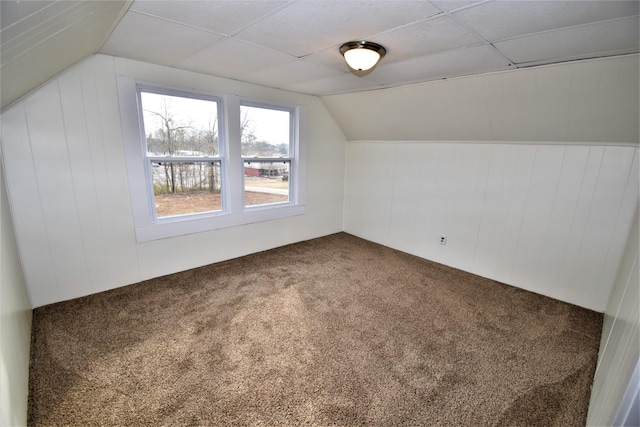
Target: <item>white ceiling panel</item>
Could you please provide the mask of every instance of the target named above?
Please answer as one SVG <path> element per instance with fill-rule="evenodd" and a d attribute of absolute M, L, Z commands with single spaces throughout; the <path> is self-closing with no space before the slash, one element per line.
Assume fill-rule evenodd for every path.
<path fill-rule="evenodd" d="M 455 20 L 473 29 L 480 35 L 490 41 L 494 41 L 534 33 L 633 15 L 638 15 L 638 8 L 639 2 L 635 0 L 631 1 L 529 1 L 499 1 L 483 3 L 467 9 L 454 13 Z"/>
<path fill-rule="evenodd" d="M 618 20 L 608 21 L 593 24 L 580 26 L 526 36 L 495 43 L 495 47 L 517 64 L 532 62 L 556 62 L 560 60 L 569 60 L 581 58 L 589 58 L 607 54 L 611 55 L 637 52 L 639 41 L 639 26 L 637 17 L 633 17 Z"/>
<path fill-rule="evenodd" d="M 310 62 L 341 70 L 342 71 L 348 71 L 346 67 L 344 59 L 339 51 L 339 46 L 335 46 L 321 51 L 319 51 L 304 57 L 304 60 Z"/>
<path fill-rule="evenodd" d="M 213 33 L 135 12 L 130 12 L 125 15 L 102 48 L 101 52 L 108 54 L 130 58 L 165 65 L 172 65 L 204 48 L 222 37 Z"/>
<path fill-rule="evenodd" d="M 393 82 L 399 82 L 408 83 L 433 80 L 450 77 L 505 70 L 512 68 L 507 60 L 488 44 L 475 47 L 449 51 L 389 64 L 381 64 L 370 77 L 388 86 Z"/>
<path fill-rule="evenodd" d="M 487 0 L 477 0 L 473 1 L 469 0 L 470 1 L 464 0 L 433 0 L 431 2 L 442 10 L 448 12 L 461 9 L 477 3 L 480 3 L 484 1 L 489 1 Z"/>
<path fill-rule="evenodd" d="M 323 66 L 298 59 L 286 64 L 266 69 L 252 72 L 243 76 L 246 79 L 258 84 L 274 87 L 281 88 L 304 82 L 309 82 L 326 78 L 338 76 L 345 74 L 345 72 Z"/>
<path fill-rule="evenodd" d="M 388 50 L 385 62 L 391 62 L 451 49 L 482 44 L 484 41 L 446 16 L 441 16 L 393 30 L 372 38 L 371 40 L 384 46 L 395 46 Z"/>
<path fill-rule="evenodd" d="M 362 90 L 369 90 L 383 87 L 382 85 L 363 77 L 358 77 L 350 73 L 346 72 L 337 76 L 312 81 L 294 84 L 286 84 L 282 86 L 282 89 L 309 94 L 334 94 L 352 92 Z"/>
<path fill-rule="evenodd" d="M 253 44 L 233 39 L 227 38 L 206 48 L 178 63 L 177 67 L 209 74 L 225 77 L 239 78 L 247 74 L 292 62 L 295 58 L 278 52 L 262 48 Z"/>
<path fill-rule="evenodd" d="M 294 3 L 245 29 L 237 34 L 237 38 L 249 41 L 299 57 L 305 56 L 314 52 L 336 46 L 348 41 L 365 37 L 441 13 L 435 6 L 425 1 L 382 1 L 366 2 L 344 1 L 303 1 Z"/>
<path fill-rule="evenodd" d="M 255 1 L 234 0 L 232 8 L 223 1 L 193 1 L 187 2 L 181 1 L 153 0 L 137 1 L 132 5 L 131 10 L 148 14 L 225 35 L 231 35 L 257 19 L 277 9 L 286 3 L 286 1 Z"/>

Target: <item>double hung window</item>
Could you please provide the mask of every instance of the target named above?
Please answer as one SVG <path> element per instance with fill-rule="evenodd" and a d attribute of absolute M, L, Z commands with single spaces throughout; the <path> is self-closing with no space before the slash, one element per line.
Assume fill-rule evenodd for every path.
<path fill-rule="evenodd" d="M 155 220 L 184 215 L 196 215 L 211 212 L 223 211 L 222 176 L 222 162 L 223 156 L 220 149 L 218 124 L 221 120 L 220 99 L 212 97 L 197 97 L 167 92 L 160 92 L 146 88 L 139 88 L 139 99 L 144 133 L 143 142 L 146 160 L 145 165 L 149 195 L 153 197 L 152 203 Z"/>
<path fill-rule="evenodd" d="M 304 210 L 304 144 L 305 108 L 244 99 L 234 95 L 202 93 L 172 89 L 137 83 L 133 79 L 121 77 L 118 83 L 130 190 L 137 240 L 142 242 L 157 239 L 303 214 Z"/>
<path fill-rule="evenodd" d="M 289 202 L 290 198 L 291 152 L 290 136 L 292 132 L 291 110 L 279 109 L 246 103 L 242 103 L 240 108 L 241 116 L 241 153 L 243 162 L 244 180 L 244 207 L 272 203 Z"/>

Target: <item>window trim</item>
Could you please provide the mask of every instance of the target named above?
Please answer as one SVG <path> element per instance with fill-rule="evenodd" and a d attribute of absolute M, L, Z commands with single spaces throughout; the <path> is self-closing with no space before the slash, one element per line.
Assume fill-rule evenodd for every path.
<path fill-rule="evenodd" d="M 117 81 L 124 148 L 135 234 L 137 242 L 143 242 L 201 232 L 302 215 L 305 210 L 306 166 L 306 107 L 240 97 L 236 95 L 215 93 L 204 90 L 182 88 L 164 84 L 142 81 L 126 76 L 118 76 Z M 222 183 L 223 210 L 155 219 L 153 194 L 149 192 L 146 167 L 147 159 L 146 146 L 142 142 L 144 138 L 138 100 L 138 87 L 158 89 L 163 93 L 171 92 L 203 97 L 208 100 L 215 98 L 219 99 L 218 113 L 222 120 L 218 125 Z M 240 138 L 240 102 L 268 108 L 283 109 L 291 112 L 291 141 L 290 146 L 291 168 L 295 168 L 296 176 L 290 171 L 290 190 L 289 202 L 244 207 L 244 160 L 241 155 Z"/>

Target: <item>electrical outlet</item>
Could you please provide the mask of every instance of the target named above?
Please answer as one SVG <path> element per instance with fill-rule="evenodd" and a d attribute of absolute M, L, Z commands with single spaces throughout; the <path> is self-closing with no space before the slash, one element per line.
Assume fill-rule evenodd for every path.
<path fill-rule="evenodd" d="M 440 235 L 439 243 L 442 245 L 446 245 L 447 241 L 447 236 L 445 235 Z"/>

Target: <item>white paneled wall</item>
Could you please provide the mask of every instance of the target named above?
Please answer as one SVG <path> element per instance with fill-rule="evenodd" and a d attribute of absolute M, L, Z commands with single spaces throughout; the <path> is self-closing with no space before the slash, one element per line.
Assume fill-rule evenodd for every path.
<path fill-rule="evenodd" d="M 2 138 L 7 186 L 27 282 L 35 307 L 88 294 L 298 241 L 341 231 L 345 152 L 345 137 L 320 101 L 316 98 L 104 55 L 95 55 L 61 75 L 2 113 Z M 308 113 L 307 156 L 307 202 L 304 216 L 137 244 L 134 232 L 122 137 L 116 80 L 117 74 L 160 84 L 229 93 L 269 102 L 306 105 Z"/>
<path fill-rule="evenodd" d="M 27 281 L 35 306 L 72 298 L 140 280 L 134 236 L 129 235 L 132 225 L 120 128 L 113 59 L 98 56 L 65 73 L 2 114 L 2 132 L 8 190 L 13 209 L 17 237 L 20 243 Z"/>
<path fill-rule="evenodd" d="M 349 142 L 347 148 L 347 172 L 345 189 L 344 230 L 358 236 L 441 263 L 598 311 L 603 311 L 624 249 L 638 195 L 638 148 L 634 146 L 543 144 L 527 143 Z M 447 235 L 447 245 L 439 245 L 440 234 Z"/>
<path fill-rule="evenodd" d="M 0 426 L 17 426 L 26 425 L 27 419 L 27 406 L 31 333 L 32 309 L 19 256 L 4 183 L 3 171 L 0 164 Z"/>
<path fill-rule="evenodd" d="M 620 408 L 620 402 L 624 401 L 623 396 L 630 385 L 631 378 L 639 362 L 640 352 L 640 312 L 639 307 L 640 269 L 639 238 L 640 229 L 637 209 L 633 225 L 616 279 L 605 312 L 598 364 L 594 379 L 593 388 L 588 416 L 587 425 L 599 426 L 604 425 L 619 425 L 625 421 L 616 418 L 621 409 L 629 410 L 629 401 L 626 408 Z M 637 388 L 630 393 L 637 393 Z"/>

